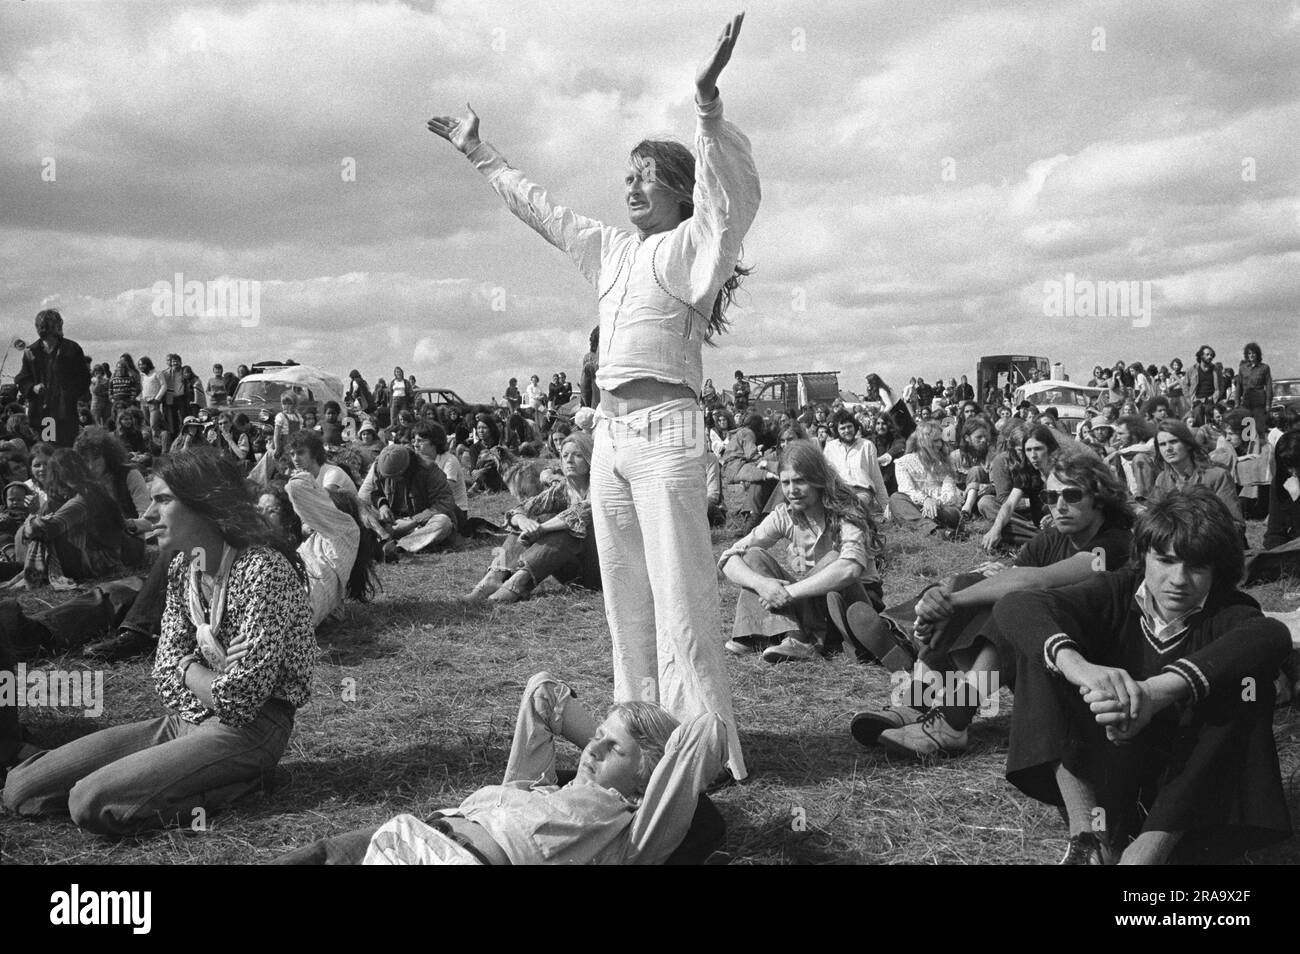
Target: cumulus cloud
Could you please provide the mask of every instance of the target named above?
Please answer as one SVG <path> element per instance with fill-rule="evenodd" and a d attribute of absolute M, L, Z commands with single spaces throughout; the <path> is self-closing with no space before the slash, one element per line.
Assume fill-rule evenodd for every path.
<path fill-rule="evenodd" d="M 620 180 L 628 146 L 648 133 L 692 140 L 691 75 L 732 8 L 715 2 L 663 6 L 452 1 L 436 4 L 21 4 L 0 11 L 0 207 L 0 302 L 12 333 L 30 336 L 31 316 L 47 303 L 63 308 L 70 332 L 97 356 L 178 350 L 194 366 L 285 357 L 385 377 L 394 364 L 476 399 L 500 393 L 507 377 L 577 370 L 597 311 L 593 293 L 563 256 L 513 219 L 471 166 L 423 129 L 427 116 L 475 104 L 486 137 L 562 202 L 612 224 L 625 221 Z M 727 337 L 705 353 L 706 373 L 724 383 L 737 366 L 757 371 L 818 367 L 899 376 L 969 373 L 979 352 L 1028 351 L 1063 358 L 1072 371 L 1143 354 L 1158 362 L 1209 339 L 1233 354 L 1237 339 L 1259 338 L 1279 370 L 1300 370 L 1300 354 L 1287 353 L 1297 298 L 1297 167 L 1291 133 L 1300 123 L 1300 24 L 1290 3 L 1161 2 L 1132 6 L 1014 1 L 978 5 L 795 0 L 750 12 L 737 54 L 721 83 L 728 116 L 752 138 L 765 198 L 744 252 L 754 267 Z M 1158 304 L 1150 328 L 1046 319 L 1042 284 L 1069 273 L 1101 280 L 1151 280 Z M 223 277 L 259 283 L 259 316 L 156 314 L 154 289 L 179 275 L 206 285 Z"/>

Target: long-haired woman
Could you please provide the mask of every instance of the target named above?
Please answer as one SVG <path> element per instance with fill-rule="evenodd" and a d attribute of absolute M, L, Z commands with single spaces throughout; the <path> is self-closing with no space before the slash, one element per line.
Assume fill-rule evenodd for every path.
<path fill-rule="evenodd" d="M 728 651 L 737 654 L 762 651 L 764 660 L 774 663 L 812 659 L 837 643 L 829 623 L 859 602 L 883 609 L 881 583 L 877 560 L 882 548 L 872 517 L 856 493 L 840 477 L 815 442 L 797 439 L 784 445 L 777 465 L 784 500 L 749 534 L 725 551 L 718 562 L 725 576 L 742 588 Z M 788 571 L 768 549 L 784 540 L 795 572 Z M 838 594 L 833 610 L 827 599 Z"/>
<path fill-rule="evenodd" d="M 45 464 L 41 482 L 47 497 L 40 513 L 29 518 L 17 535 L 15 542 L 18 561 L 24 563 L 24 573 L 11 584 L 16 588 L 41 586 L 47 581 L 83 580 L 121 571 L 125 524 L 117 503 L 111 495 L 90 472 L 77 452 L 69 448 L 55 449 Z"/>
<path fill-rule="evenodd" d="M 364 603 L 371 600 L 379 586 L 373 558 L 378 549 L 376 534 L 367 526 L 357 496 L 346 490 L 323 489 L 306 470 L 296 470 L 282 488 L 272 484 L 258 498 L 257 507 L 273 525 L 281 528 L 290 539 L 298 541 L 297 552 L 306 569 L 313 627 L 318 627 L 327 619 L 338 614 L 344 601 L 349 599 Z"/>
<path fill-rule="evenodd" d="M 152 674 L 157 695 L 169 712 L 159 718 L 105 729 L 29 759 L 10 770 L 3 796 L 5 806 L 20 815 L 70 814 L 77 826 L 96 833 L 123 835 L 145 828 L 189 823 L 196 808 L 210 813 L 258 787 L 278 763 L 288 743 L 296 710 L 310 699 L 313 666 L 319 652 L 312 629 L 304 569 L 291 543 L 258 512 L 238 466 L 208 448 L 175 455 L 156 466 L 149 514 L 160 551 L 171 555 L 161 637 Z"/>
<path fill-rule="evenodd" d="M 142 383 L 141 376 L 130 353 L 125 353 L 120 356 L 110 379 L 110 398 L 114 411 L 121 407 L 135 405 L 141 393 Z"/>
<path fill-rule="evenodd" d="M 964 496 L 962 511 L 967 519 L 974 517 L 977 512 L 978 500 L 994 492 L 989 470 L 990 454 L 993 431 L 992 425 L 983 416 L 972 416 L 961 421 L 957 434 L 957 446 L 950 455 L 950 462 L 956 477 L 958 486 Z"/>
<path fill-rule="evenodd" d="M 950 450 L 943 440 L 941 424 L 934 421 L 921 421 L 908 440 L 908 452 L 895 462 L 898 491 L 889 498 L 894 519 L 925 533 L 934 533 L 944 528 L 955 530 L 960 526 L 962 498 L 950 460 Z"/>
<path fill-rule="evenodd" d="M 732 711 L 730 686 L 717 637 L 719 598 L 707 520 L 704 427 L 697 398 L 702 389 L 702 345 L 727 329 L 726 309 L 745 270 L 740 267 L 740 244 L 758 209 L 760 191 L 748 139 L 724 119 L 716 81 L 730 59 L 744 21 L 741 13 L 728 24 L 696 77 L 697 130 L 695 155 L 677 143 L 647 140 L 633 148 L 623 186 L 633 230 L 614 228 L 552 203 L 546 192 L 516 171 L 478 135 L 479 118 L 468 106 L 463 117 L 434 117 L 427 126 L 473 161 L 516 215 L 568 255 L 599 295 L 601 352 L 596 380 L 601 392 L 592 483 L 594 526 L 605 577 L 606 608 L 613 644 L 616 698 L 658 701 L 681 720 L 712 710 L 728 725 L 731 774 L 738 779 L 747 776 Z"/>

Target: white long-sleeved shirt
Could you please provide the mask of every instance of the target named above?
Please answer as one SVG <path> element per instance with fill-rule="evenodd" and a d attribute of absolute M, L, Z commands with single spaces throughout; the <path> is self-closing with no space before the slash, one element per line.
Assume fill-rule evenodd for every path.
<path fill-rule="evenodd" d="M 957 488 L 954 476 L 947 475 L 940 479 L 928 473 L 917 454 L 911 453 L 900 457 L 896 462 L 895 474 L 899 492 L 905 494 L 918 506 L 922 505 L 927 497 L 936 499 L 941 505 L 954 506 L 961 504 L 961 491 Z"/>
<path fill-rule="evenodd" d="M 884 506 L 889 499 L 874 443 L 859 437 L 851 444 L 846 445 L 840 440 L 828 441 L 824 449 L 824 455 L 844 481 L 856 491 L 871 490 L 879 506 Z"/>
<path fill-rule="evenodd" d="M 703 387 L 702 350 L 715 299 L 739 260 L 741 243 L 756 214 L 761 195 L 749 140 L 723 117 L 720 97 L 696 106 L 694 214 L 672 230 L 642 237 L 637 231 L 605 225 L 552 202 L 544 189 L 514 170 L 493 147 L 483 142 L 468 155 L 515 215 L 567 254 L 597 291 L 600 316 L 600 352 L 596 383 L 603 392 L 642 378 L 687 385 L 697 396 Z"/>
<path fill-rule="evenodd" d="M 298 517 L 312 531 L 297 549 L 308 573 L 308 599 L 312 613 L 312 626 L 317 627 L 340 607 L 345 598 L 347 583 L 356 559 L 360 542 L 360 530 L 353 518 L 337 508 L 326 491 L 304 472 L 296 472 L 287 483 L 285 489 Z"/>

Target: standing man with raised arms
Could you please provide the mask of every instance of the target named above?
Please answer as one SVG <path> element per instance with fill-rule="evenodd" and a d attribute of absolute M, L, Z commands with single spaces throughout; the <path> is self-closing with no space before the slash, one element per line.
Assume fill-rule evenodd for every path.
<path fill-rule="evenodd" d="M 727 726 L 730 771 L 737 780 L 746 776 L 722 654 L 718 587 L 707 521 L 705 486 L 705 427 L 698 401 L 703 382 L 702 345 L 728 328 L 724 314 L 746 270 L 739 264 L 742 240 L 756 216 L 761 192 L 748 138 L 725 119 L 716 81 L 731 58 L 744 18 L 740 13 L 726 25 L 695 81 L 696 138 L 694 155 L 679 143 L 646 139 L 633 148 L 623 182 L 631 229 L 610 226 L 553 203 L 546 191 L 511 167 L 493 147 L 479 139 L 479 117 L 468 105 L 462 117 L 438 116 L 427 127 L 465 154 L 519 218 L 567 255 L 597 290 L 600 314 L 599 403 L 591 488 L 594 527 L 605 584 L 606 613 L 612 633 L 616 699 L 658 701 L 680 720 L 713 711 Z"/>

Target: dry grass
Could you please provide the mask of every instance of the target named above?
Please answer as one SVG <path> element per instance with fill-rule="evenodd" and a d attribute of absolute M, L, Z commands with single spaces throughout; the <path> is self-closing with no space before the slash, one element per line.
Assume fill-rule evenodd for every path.
<path fill-rule="evenodd" d="M 548 584 L 528 603 L 496 610 L 468 608 L 454 598 L 476 582 L 491 554 L 486 540 L 443 554 L 411 558 L 385 571 L 386 593 L 371 607 L 348 606 L 347 619 L 320 632 L 326 655 L 318 667 L 313 702 L 301 712 L 273 790 L 213 817 L 205 833 L 171 832 L 113 841 L 83 834 L 65 820 L 36 822 L 0 817 L 0 863 L 242 863 L 264 861 L 317 837 L 384 820 L 401 811 L 420 813 L 451 804 L 499 776 L 505 765 L 519 693 L 530 674 L 544 667 L 567 677 L 590 702 L 605 702 L 613 692 L 601 595 Z M 886 703 L 889 683 L 881 669 L 860 667 L 844 656 L 805 665 L 769 666 L 756 657 L 728 660 L 751 780 L 714 796 L 729 825 L 728 847 L 737 863 L 1055 863 L 1064 845 L 1064 828 L 1055 811 L 1022 797 L 1002 777 L 1011 698 L 1003 692 L 1000 715 L 972 726 L 970 754 L 959 760 L 925 765 L 902 763 L 856 745 L 846 730 L 853 711 Z M 107 668 L 105 715 L 95 721 L 50 710 L 27 713 L 32 727 L 46 744 L 57 744 L 105 725 L 157 715 L 146 662 L 132 662 Z M 975 543 L 943 544 L 891 527 L 885 597 L 892 603 L 916 592 L 923 583 L 983 561 Z M 1294 792 L 1300 722 L 1289 708 L 1278 712 L 1275 724 L 1284 776 Z M 1257 589 L 1266 609 L 1294 608 L 1295 580 Z M 1297 861 L 1300 853 L 1295 840 L 1256 856 L 1255 861 Z M 477 500 L 476 511 L 499 516 L 506 504 L 504 497 Z M 723 624 L 729 633 L 735 595 L 724 587 Z M 345 680 L 355 680 L 356 702 L 343 701 Z M 716 533 L 714 546 L 720 550 L 735 533 Z M 77 660 L 55 660 L 53 665 L 76 667 Z M 43 594 L 23 597 L 32 607 Z"/>

